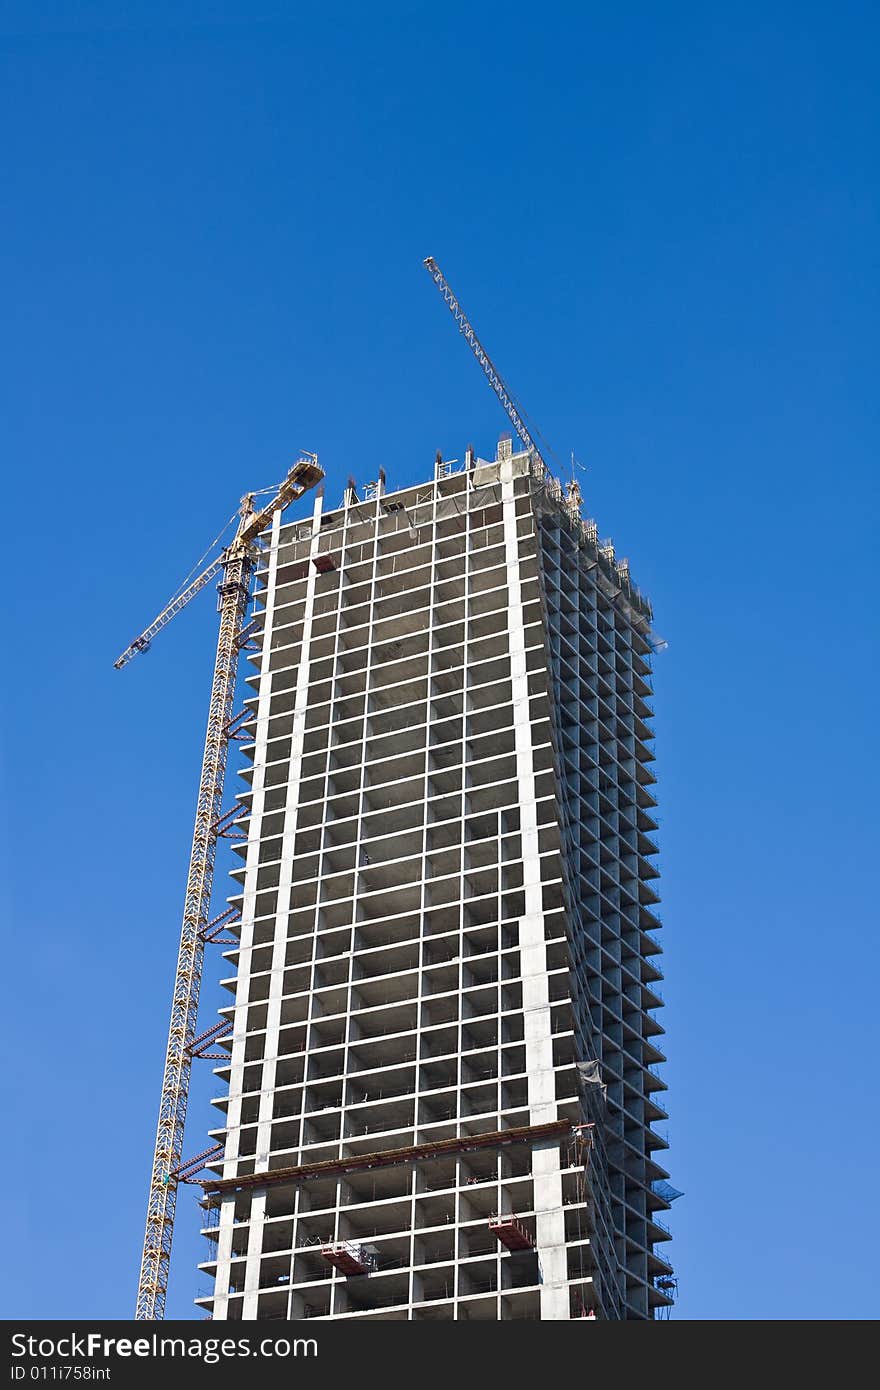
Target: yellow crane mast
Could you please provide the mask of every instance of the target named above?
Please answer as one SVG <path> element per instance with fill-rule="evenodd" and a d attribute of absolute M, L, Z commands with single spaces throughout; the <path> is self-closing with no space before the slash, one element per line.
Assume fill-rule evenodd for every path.
<path fill-rule="evenodd" d="M 150 646 L 152 639 L 218 572 L 223 574 L 218 586 L 220 623 L 174 987 L 135 1315 L 136 1320 L 158 1320 L 164 1317 L 178 1184 L 194 1166 L 183 1162 L 183 1144 L 192 1057 L 197 1049 L 196 1026 L 205 942 L 212 937 L 209 915 L 217 841 L 223 830 L 222 800 L 240 648 L 251 583 L 258 555 L 257 539 L 275 514 L 316 486 L 325 476 L 313 454 L 298 458 L 269 504 L 256 512 L 253 493 L 243 498 L 237 532 L 231 544 L 128 646 L 114 664 L 118 670 Z"/>

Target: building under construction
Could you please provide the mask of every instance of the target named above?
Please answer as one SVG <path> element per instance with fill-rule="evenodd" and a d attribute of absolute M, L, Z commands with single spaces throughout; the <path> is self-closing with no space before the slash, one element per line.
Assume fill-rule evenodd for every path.
<path fill-rule="evenodd" d="M 220 1152 L 204 1184 L 205 1270 L 214 1289 L 198 1303 L 213 1319 L 652 1319 L 670 1306 L 673 1284 L 662 1217 L 674 1192 L 656 1155 L 667 1143 L 651 1126 L 664 1118 L 657 1011 L 661 1007 L 651 754 L 651 607 L 582 513 L 577 486 L 559 487 L 536 452 L 502 440 L 494 460 L 437 461 L 432 479 L 401 491 L 351 485 L 332 511 L 318 491 L 310 519 L 287 522 L 276 510 L 257 574 L 248 711 L 234 732 L 244 736 L 237 894 L 231 898 L 230 1002 L 215 1033 L 228 1060 L 217 1066 Z"/>

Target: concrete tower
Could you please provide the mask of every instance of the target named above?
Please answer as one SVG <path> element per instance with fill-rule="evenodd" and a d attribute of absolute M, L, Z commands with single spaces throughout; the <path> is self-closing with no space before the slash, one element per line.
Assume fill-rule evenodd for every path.
<path fill-rule="evenodd" d="M 216 1319 L 649 1319 L 670 1303 L 671 1267 L 656 1247 L 669 1237 L 657 1214 L 668 1206 L 658 1121 L 660 1006 L 650 753 L 650 607 L 581 512 L 577 488 L 562 490 L 533 457 L 501 440 L 496 460 L 437 465 L 430 483 L 387 494 L 383 480 L 328 512 L 318 496 L 311 521 L 275 526 L 259 582 L 261 649 L 254 659 L 240 871 L 240 949 L 232 952 L 231 1057 L 216 1073 L 226 1083 L 224 1153 L 205 1199 L 213 1294 L 198 1301 Z"/>

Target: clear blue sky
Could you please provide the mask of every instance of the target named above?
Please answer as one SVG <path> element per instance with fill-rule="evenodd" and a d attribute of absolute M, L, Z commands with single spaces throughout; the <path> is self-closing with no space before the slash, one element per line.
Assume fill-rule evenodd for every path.
<path fill-rule="evenodd" d="M 111 668 L 118 651 L 153 615 L 247 489 L 278 480 L 300 447 L 319 451 L 334 497 L 348 473 L 402 485 L 427 475 L 435 452 L 490 451 L 506 421 L 420 264 L 429 252 L 443 265 L 498 364 L 559 456 L 584 461 L 587 506 L 652 598 L 669 649 L 657 662 L 657 744 L 661 799 L 672 1181 L 687 1193 L 672 1209 L 682 1317 L 703 1319 L 876 1316 L 876 1074 L 876 645 L 878 214 L 877 7 L 866 3 L 509 4 L 305 5 L 267 0 L 42 3 L 0 9 L 5 510 L 9 935 L 5 954 L 4 1077 L 15 1110 L 7 1141 L 5 1317 L 129 1317 L 133 1300 L 215 624 L 210 592 L 122 675 Z M 193 1198 L 183 1192 L 169 1314 L 190 1317 L 200 1248 Z M 204 1064 L 186 1150 L 204 1148 L 213 1080 Z"/>

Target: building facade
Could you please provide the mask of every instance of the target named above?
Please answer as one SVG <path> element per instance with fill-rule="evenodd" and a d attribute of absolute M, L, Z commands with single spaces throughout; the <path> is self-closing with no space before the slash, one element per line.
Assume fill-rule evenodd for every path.
<path fill-rule="evenodd" d="M 318 495 L 311 520 L 275 525 L 258 578 L 259 633 L 252 677 L 239 871 L 240 949 L 231 952 L 229 1064 L 221 1066 L 224 1153 L 203 1200 L 213 1293 L 198 1302 L 214 1319 L 652 1319 L 670 1304 L 671 1268 L 663 1254 L 666 1173 L 656 1156 L 667 1144 L 651 1125 L 661 1119 L 659 954 L 651 761 L 650 608 L 580 509 L 576 485 L 563 490 L 536 458 L 500 441 L 496 460 L 436 465 L 432 482 L 390 493 L 381 481 L 330 511 Z"/>

